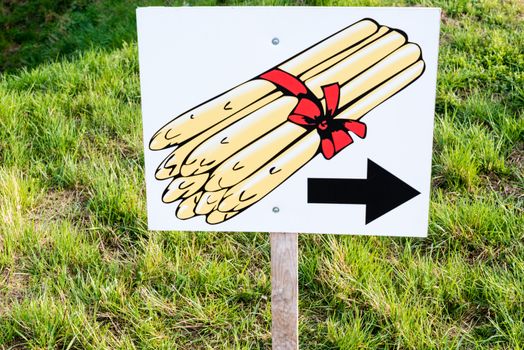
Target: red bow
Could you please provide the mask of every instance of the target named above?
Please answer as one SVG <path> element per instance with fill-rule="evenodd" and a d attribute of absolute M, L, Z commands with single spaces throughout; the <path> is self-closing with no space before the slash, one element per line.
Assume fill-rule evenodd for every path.
<path fill-rule="evenodd" d="M 366 125 L 362 122 L 350 120 L 334 119 L 338 111 L 339 98 L 340 92 L 340 86 L 336 83 L 328 85 L 322 87 L 326 103 L 326 113 L 323 112 L 321 103 L 315 95 L 306 87 L 304 83 L 292 75 L 284 71 L 277 69 L 273 69 L 261 75 L 260 78 L 270 81 L 280 88 L 299 98 L 299 102 L 291 113 L 288 118 L 291 122 L 303 126 L 316 128 L 321 138 L 321 149 L 322 153 L 326 159 L 331 159 L 334 155 L 353 142 L 352 138 L 348 133 L 349 130 L 359 137 L 364 138 L 366 134 Z"/>

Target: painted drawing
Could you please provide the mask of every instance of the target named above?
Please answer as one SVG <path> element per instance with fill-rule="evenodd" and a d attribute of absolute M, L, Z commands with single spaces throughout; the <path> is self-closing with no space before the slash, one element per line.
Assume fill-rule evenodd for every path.
<path fill-rule="evenodd" d="M 319 156 L 329 160 L 355 141 L 366 137 L 367 129 L 362 119 L 370 111 L 408 86 L 423 74 L 425 66 L 420 48 L 417 44 L 409 42 L 406 34 L 400 30 L 381 25 L 372 19 L 366 18 L 343 29 L 301 52 L 275 67 L 175 117 L 153 135 L 148 147 L 155 151 L 170 149 L 170 153 L 156 170 L 155 177 L 159 180 L 170 180 L 161 198 L 164 203 L 173 203 L 177 219 L 187 219 L 203 214 L 208 224 L 217 224 L 234 217 L 262 199 L 315 157 Z"/>

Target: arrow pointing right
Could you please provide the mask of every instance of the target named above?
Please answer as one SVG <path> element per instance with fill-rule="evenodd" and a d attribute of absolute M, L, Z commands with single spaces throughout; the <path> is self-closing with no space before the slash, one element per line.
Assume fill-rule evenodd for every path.
<path fill-rule="evenodd" d="M 362 204 L 366 205 L 366 214 L 365 223 L 367 224 L 378 218 L 404 203 L 421 193 L 368 158 L 367 169 L 367 179 L 348 179 L 326 178 L 308 178 L 308 203 L 347 204 Z"/>

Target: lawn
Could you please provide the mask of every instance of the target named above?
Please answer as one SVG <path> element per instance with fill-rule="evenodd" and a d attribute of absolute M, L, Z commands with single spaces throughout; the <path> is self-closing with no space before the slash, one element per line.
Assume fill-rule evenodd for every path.
<path fill-rule="evenodd" d="M 269 349 L 271 341 L 269 238 L 266 233 L 149 232 L 146 223 L 140 98 L 134 16 L 135 5 L 152 2 L 104 0 L 96 1 L 8 1 L 0 7 L 0 114 L 0 349 Z M 329 0 L 307 1 L 216 1 L 205 4 L 372 5 L 438 6 L 443 8 L 433 158 L 433 182 L 428 239 L 310 235 L 300 236 L 300 341 L 302 349 L 524 349 L 524 50 L 524 5 L 518 1 L 448 1 L 394 2 Z"/>

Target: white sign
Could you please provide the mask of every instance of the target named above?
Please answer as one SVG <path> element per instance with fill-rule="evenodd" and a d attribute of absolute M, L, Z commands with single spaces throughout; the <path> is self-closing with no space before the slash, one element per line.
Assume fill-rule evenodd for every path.
<path fill-rule="evenodd" d="M 422 8 L 216 7 L 152 8 L 137 9 L 139 54 L 145 155 L 148 217 L 149 229 L 157 230 L 292 232 L 408 236 L 424 237 L 427 233 L 430 187 L 433 123 L 436 83 L 440 10 Z"/>

